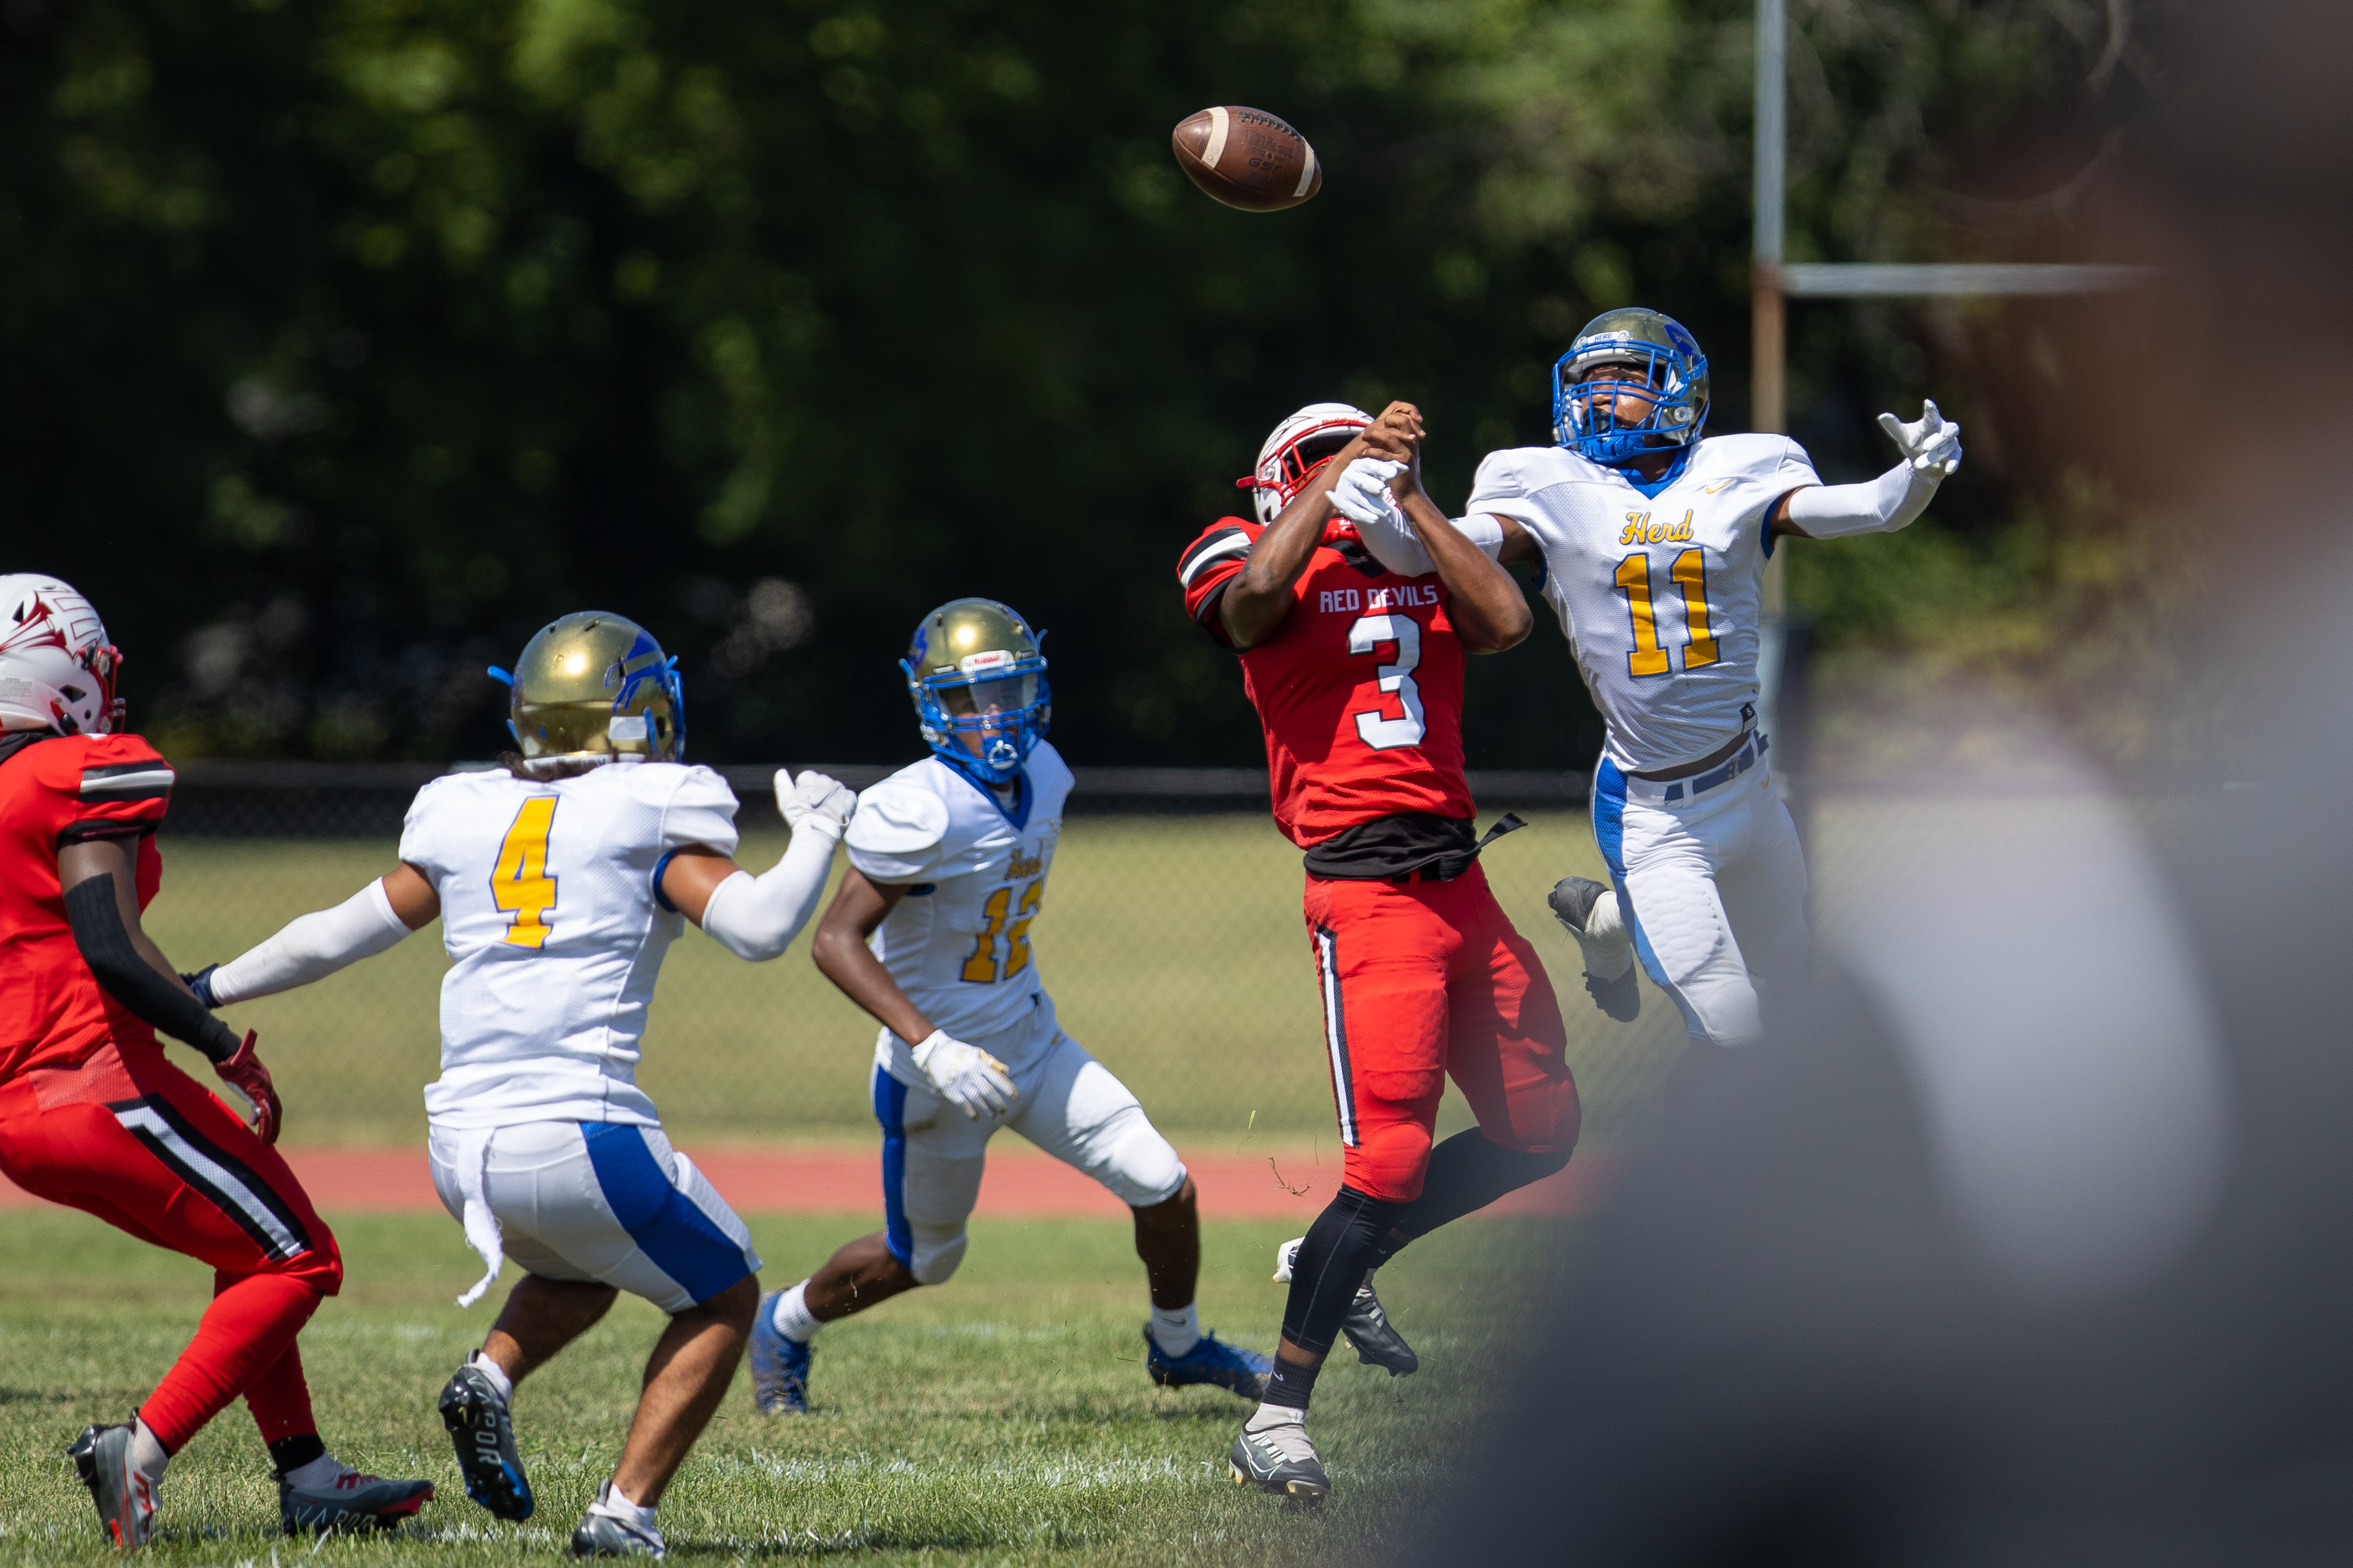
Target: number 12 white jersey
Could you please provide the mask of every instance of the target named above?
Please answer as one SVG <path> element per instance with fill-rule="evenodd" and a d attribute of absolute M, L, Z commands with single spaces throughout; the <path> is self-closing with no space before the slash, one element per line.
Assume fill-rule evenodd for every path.
<path fill-rule="evenodd" d="M 737 845 L 736 801 L 725 781 L 708 768 L 653 762 L 606 764 L 580 776 L 547 781 L 520 780 L 503 769 L 448 775 L 423 788 L 407 814 L 399 856 L 428 879 L 439 895 L 446 948 L 454 963 L 441 987 L 442 1077 L 425 1090 L 428 1114 L 437 1126 L 467 1130 L 554 1120 L 659 1125 L 654 1103 L 633 1081 L 649 1003 L 667 948 L 684 931 L 684 917 L 657 899 L 656 873 L 670 852 L 697 845 L 731 856 Z"/>
<path fill-rule="evenodd" d="M 1764 564 L 1768 554 L 1765 517 L 1782 494 L 1820 483 L 1802 448 L 1783 437 L 1744 434 L 1702 440 L 1682 476 L 1653 498 L 1647 498 L 1621 473 L 1558 447 L 1493 452 L 1481 465 L 1466 510 L 1512 519 L 1528 531 L 1544 551 L 1545 588 L 1607 727 L 1603 753 L 1625 772 L 1656 772 L 1702 758 L 1736 737 L 1754 713 Z"/>
<path fill-rule="evenodd" d="M 1052 1005 L 1039 976 L 1029 933 L 1039 910 L 1073 776 L 1053 747 L 1041 741 L 1023 764 L 1027 813 L 1000 806 L 997 796 L 932 756 L 863 791 L 844 838 L 850 863 L 872 882 L 907 889 L 872 935 L 870 945 L 901 989 L 934 1026 L 967 1043 L 984 1043 L 1015 1069 L 1023 1065 L 990 1037 L 1034 1023 L 1028 1038 L 1041 1048 L 1053 1039 Z M 916 1088 L 927 1083 L 903 1043 L 885 1030 L 877 1060 L 896 1079 Z"/>

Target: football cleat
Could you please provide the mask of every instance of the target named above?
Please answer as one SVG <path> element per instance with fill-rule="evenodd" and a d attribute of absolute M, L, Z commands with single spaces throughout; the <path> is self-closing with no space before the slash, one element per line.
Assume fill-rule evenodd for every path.
<path fill-rule="evenodd" d="M 1393 1376 L 1411 1375 L 1419 1369 L 1418 1355 L 1392 1325 L 1375 1291 L 1369 1275 L 1355 1295 L 1342 1324 L 1344 1337 L 1356 1349 L 1362 1363 L 1381 1366 Z"/>
<path fill-rule="evenodd" d="M 635 1557 L 667 1558 L 666 1543 L 658 1529 L 641 1528 L 602 1509 L 612 1484 L 608 1479 L 599 1485 L 596 1501 L 572 1534 L 569 1550 L 573 1557 Z"/>
<path fill-rule="evenodd" d="M 516 1522 L 529 1519 L 536 1503 L 520 1461 L 508 1402 L 484 1374 L 470 1363 L 458 1370 L 439 1394 L 438 1410 L 451 1436 L 468 1497 L 500 1519 Z"/>
<path fill-rule="evenodd" d="M 1210 1385 L 1224 1388 L 1240 1397 L 1256 1400 L 1263 1396 L 1265 1381 L 1272 1367 L 1271 1358 L 1244 1347 L 1227 1344 L 1206 1331 L 1191 1351 L 1180 1358 L 1166 1354 L 1154 1340 L 1148 1324 L 1144 1331 L 1147 1345 L 1147 1371 L 1155 1385 L 1165 1387 Z"/>
<path fill-rule="evenodd" d="M 414 1516 L 435 1491 L 431 1481 L 389 1479 L 347 1468 L 325 1488 L 299 1487 L 281 1475 L 278 1476 L 282 1524 L 287 1534 L 391 1528 L 396 1521 Z"/>
<path fill-rule="evenodd" d="M 812 1345 L 794 1341 L 774 1326 L 773 1312 L 784 1291 L 770 1292 L 761 1300 L 752 1331 L 750 1352 L 751 1384 L 755 1409 L 766 1415 L 807 1412 L 807 1379 L 813 1354 Z"/>
<path fill-rule="evenodd" d="M 153 1534 L 158 1505 L 155 1484 L 134 1466 L 131 1455 L 134 1427 L 128 1424 L 106 1426 L 90 1426 L 67 1450 L 83 1484 L 89 1488 L 108 1540 L 120 1551 L 128 1552 L 142 1547 Z"/>
<path fill-rule="evenodd" d="M 1329 1481 L 1302 1422 L 1285 1422 L 1254 1432 L 1245 1428 L 1235 1440 L 1229 1451 L 1229 1473 L 1237 1485 L 1255 1485 L 1263 1492 L 1313 1507 L 1319 1506 L 1330 1489 Z"/>
<path fill-rule="evenodd" d="M 1633 944 L 1622 935 L 1588 937 L 1586 931 L 1593 908 L 1603 896 L 1615 896 L 1608 884 L 1579 877 L 1562 878 L 1548 896 L 1547 902 L 1557 921 L 1577 940 L 1585 962 L 1585 985 L 1598 1007 L 1618 1022 L 1632 1022 L 1638 1017 L 1641 1003 Z"/>

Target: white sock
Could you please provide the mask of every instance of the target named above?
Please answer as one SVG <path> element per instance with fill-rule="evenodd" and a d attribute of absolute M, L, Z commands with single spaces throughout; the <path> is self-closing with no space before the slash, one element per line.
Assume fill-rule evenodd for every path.
<path fill-rule="evenodd" d="M 617 1519 L 642 1532 L 659 1537 L 655 1521 L 655 1508 L 640 1507 L 630 1500 L 616 1483 L 607 1482 L 589 1511 Z"/>
<path fill-rule="evenodd" d="M 1614 892 L 1605 889 L 1604 893 L 1596 900 L 1587 917 L 1586 935 L 1592 940 L 1627 941 L 1619 900 Z"/>
<path fill-rule="evenodd" d="M 1607 890 L 1596 900 L 1588 915 L 1582 947 L 1599 979 L 1613 980 L 1631 967 L 1636 956 L 1629 932 L 1624 924 L 1619 899 L 1613 890 Z M 1599 972 L 1604 966 L 1610 972 L 1605 974 Z"/>
<path fill-rule="evenodd" d="M 129 1456 L 134 1467 L 152 1483 L 161 1480 L 171 1456 L 145 1422 L 135 1415 L 132 1423 L 133 1431 Z"/>
<path fill-rule="evenodd" d="M 491 1382 L 501 1398 L 511 1402 L 513 1391 L 513 1384 L 506 1373 L 493 1361 L 479 1350 L 470 1359 L 470 1363 L 483 1373 Z"/>
<path fill-rule="evenodd" d="M 284 1479 L 296 1487 L 311 1489 L 323 1489 L 330 1487 L 349 1469 L 329 1452 L 287 1473 Z"/>
<path fill-rule="evenodd" d="M 1245 1431 L 1256 1433 L 1280 1425 L 1297 1424 L 1303 1426 L 1304 1411 L 1295 1407 L 1272 1405 L 1261 1402 L 1245 1424 Z"/>
<path fill-rule="evenodd" d="M 1154 1342 L 1164 1353 L 1172 1357 L 1181 1357 L 1190 1353 L 1202 1339 L 1197 1303 L 1188 1303 L 1180 1309 L 1167 1310 L 1154 1305 L 1148 1327 Z"/>
<path fill-rule="evenodd" d="M 807 1305 L 806 1293 L 809 1280 L 805 1279 L 781 1294 L 772 1313 L 772 1322 L 776 1331 L 797 1343 L 807 1344 L 823 1325 L 811 1312 Z"/>

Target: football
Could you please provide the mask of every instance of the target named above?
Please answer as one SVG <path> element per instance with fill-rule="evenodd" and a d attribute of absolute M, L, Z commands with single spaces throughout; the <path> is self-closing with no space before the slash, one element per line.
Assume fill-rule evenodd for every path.
<path fill-rule="evenodd" d="M 1244 211 L 1263 213 L 1286 209 L 1309 200 L 1320 190 L 1323 172 L 1313 148 L 1298 132 L 1277 116 L 1250 107 L 1220 106 L 1197 112 L 1180 122 L 1172 132 L 1172 146 L 1178 164 L 1198 187 L 1220 203 Z"/>

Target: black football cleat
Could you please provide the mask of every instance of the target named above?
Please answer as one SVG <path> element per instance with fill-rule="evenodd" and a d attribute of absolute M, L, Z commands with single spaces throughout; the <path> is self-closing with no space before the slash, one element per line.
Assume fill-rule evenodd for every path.
<path fill-rule="evenodd" d="M 1254 1485 L 1261 1491 L 1308 1507 L 1319 1507 L 1330 1489 L 1330 1483 L 1302 1423 L 1285 1422 L 1254 1432 L 1245 1427 L 1229 1449 L 1229 1473 L 1237 1485 Z"/>
<path fill-rule="evenodd" d="M 1579 877 L 1562 878 L 1548 896 L 1547 903 L 1557 921 L 1578 943 L 1585 963 L 1584 985 L 1599 1008 L 1615 1020 L 1632 1023 L 1639 1016 L 1641 1000 L 1632 942 L 1624 936 L 1588 938 L 1586 930 L 1592 909 L 1603 896 L 1615 896 L 1608 884 Z"/>
<path fill-rule="evenodd" d="M 1368 1277 L 1354 1296 L 1342 1325 L 1345 1339 L 1356 1350 L 1361 1363 L 1382 1367 L 1394 1377 L 1410 1375 L 1419 1367 L 1418 1355 L 1388 1320 Z"/>
<path fill-rule="evenodd" d="M 470 1363 L 458 1370 L 440 1394 L 437 1406 L 451 1436 L 468 1497 L 500 1519 L 516 1522 L 529 1519 L 536 1503 L 520 1461 L 508 1402 L 486 1375 Z"/>

